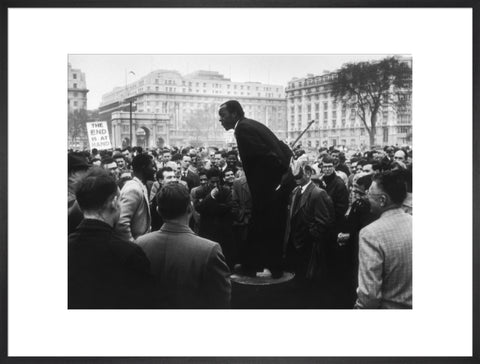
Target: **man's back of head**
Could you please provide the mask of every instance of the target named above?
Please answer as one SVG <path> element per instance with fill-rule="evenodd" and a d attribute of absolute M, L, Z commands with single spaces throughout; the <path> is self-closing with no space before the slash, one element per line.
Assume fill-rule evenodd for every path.
<path fill-rule="evenodd" d="M 90 211 L 94 212 L 97 211 L 101 211 L 105 208 L 105 204 L 115 196 L 117 196 L 118 188 L 114 179 L 106 170 L 98 167 L 94 167 L 89 171 L 79 183 L 76 190 L 76 195 L 79 206 L 85 212 Z"/>
<path fill-rule="evenodd" d="M 191 212 L 191 206 L 190 194 L 188 190 L 183 184 L 171 183 L 163 186 L 157 195 L 158 212 L 164 221 L 172 220 L 176 220 L 186 216 Z"/>

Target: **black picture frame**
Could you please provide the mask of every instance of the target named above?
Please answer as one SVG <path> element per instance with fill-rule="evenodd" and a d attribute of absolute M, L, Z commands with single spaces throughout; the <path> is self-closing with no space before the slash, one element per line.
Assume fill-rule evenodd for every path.
<path fill-rule="evenodd" d="M 0 109 L 1 120 L 0 127 L 0 281 L 0 363 L 31 363 L 35 362 L 54 363 L 102 363 L 106 362 L 135 363 L 256 363 L 309 363 L 313 362 L 330 363 L 471 363 L 480 362 L 480 250 L 479 246 L 480 216 L 479 212 L 480 200 L 479 194 L 480 176 L 479 159 L 480 161 L 480 69 L 480 1 L 422 1 L 372 0 L 368 1 L 348 0 L 324 0 L 320 1 L 306 0 L 261 0 L 257 1 L 249 0 L 234 1 L 230 0 L 167 0 L 163 1 L 147 0 L 128 1 L 121 0 L 79 1 L 51 0 L 40 0 L 2 1 L 0 17 L 1 40 L 0 77 L 1 92 Z M 26 7 L 93 7 L 264 7 L 424 7 L 471 8 L 473 12 L 473 112 L 472 128 L 473 132 L 473 192 L 473 239 L 472 243 L 473 275 L 473 320 L 472 324 L 473 336 L 473 352 L 471 357 L 295 357 L 236 357 L 150 357 L 81 357 L 77 358 L 71 357 L 8 357 L 8 203 L 14 203 L 8 196 L 8 43 L 8 9 Z"/>

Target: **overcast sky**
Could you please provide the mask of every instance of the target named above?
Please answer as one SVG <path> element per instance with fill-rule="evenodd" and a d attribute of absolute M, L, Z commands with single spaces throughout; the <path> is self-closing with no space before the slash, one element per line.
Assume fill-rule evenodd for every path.
<path fill-rule="evenodd" d="M 380 59 L 389 56 L 384 54 L 374 55 L 69 55 L 69 61 L 74 69 L 79 69 L 85 73 L 88 92 L 88 109 L 95 109 L 99 106 L 102 95 L 119 86 L 125 86 L 125 75 L 127 74 L 127 82 L 131 83 L 157 69 L 178 70 L 182 75 L 199 70 L 217 71 L 233 81 L 238 82 L 254 81 L 284 86 L 294 77 L 305 77 L 307 73 L 320 74 L 324 71 L 333 71 L 346 62 Z M 136 75 L 128 73 L 132 70 Z"/>

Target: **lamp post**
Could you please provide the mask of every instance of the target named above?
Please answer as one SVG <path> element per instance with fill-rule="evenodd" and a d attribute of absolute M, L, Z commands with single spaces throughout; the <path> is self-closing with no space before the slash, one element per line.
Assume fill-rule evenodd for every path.
<path fill-rule="evenodd" d="M 133 147 L 133 129 L 132 112 L 132 108 L 133 100 L 130 100 L 129 102 L 130 120 L 130 147 Z"/>
<path fill-rule="evenodd" d="M 130 125 L 130 147 L 133 147 L 133 134 L 132 130 L 133 128 L 132 123 L 133 125 L 132 116 L 132 109 L 133 103 L 134 103 L 132 98 L 131 97 L 129 101 L 129 105 L 130 119 L 129 117 Z M 126 96 L 128 96 L 127 77 L 131 74 L 135 76 L 135 72 L 131 71 L 127 72 L 125 69 L 125 90 Z"/>

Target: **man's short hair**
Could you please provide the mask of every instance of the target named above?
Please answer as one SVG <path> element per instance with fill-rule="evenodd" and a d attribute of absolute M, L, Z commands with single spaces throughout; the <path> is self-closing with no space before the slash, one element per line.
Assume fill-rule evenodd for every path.
<path fill-rule="evenodd" d="M 242 107 L 240 103 L 236 100 L 230 100 L 220 105 L 220 107 L 226 107 L 226 108 L 229 113 L 235 113 L 241 118 L 245 117 L 244 116 L 244 112 Z"/>
<path fill-rule="evenodd" d="M 407 193 L 407 176 L 405 172 L 401 170 L 395 170 L 389 171 L 381 172 L 373 176 L 373 180 L 382 191 L 386 193 L 395 204 L 402 204 L 406 197 Z"/>
<path fill-rule="evenodd" d="M 100 211 L 112 195 L 116 194 L 118 188 L 114 178 L 105 170 L 99 167 L 94 167 L 80 180 L 76 188 L 76 198 L 80 208 L 84 211 Z"/>
<path fill-rule="evenodd" d="M 101 162 L 102 164 L 102 166 L 104 166 L 108 164 L 114 163 L 116 161 L 111 157 L 107 157 L 103 158 Z"/>
<path fill-rule="evenodd" d="M 152 157 L 147 154 L 138 154 L 133 158 L 132 163 L 132 168 L 134 172 L 141 172 L 146 169 L 146 167 L 150 165 L 152 160 Z"/>
<path fill-rule="evenodd" d="M 164 220 L 174 219 L 181 216 L 187 212 L 187 207 L 191 204 L 190 195 L 188 188 L 181 184 L 167 184 L 161 188 L 157 196 L 157 202 L 159 213 Z"/>
<path fill-rule="evenodd" d="M 232 172 L 235 176 L 235 172 L 232 168 L 228 167 L 227 168 L 226 167 L 224 171 L 223 169 L 223 173 L 224 177 L 227 172 Z"/>
<path fill-rule="evenodd" d="M 207 171 L 206 175 L 209 180 L 214 177 L 218 177 L 220 180 L 221 176 L 221 171 L 218 169 L 214 167 L 213 167 L 208 170 Z"/>
<path fill-rule="evenodd" d="M 166 171 L 173 172 L 175 171 L 171 168 L 172 167 L 166 166 L 160 169 L 160 170 L 156 172 L 156 178 L 159 179 L 164 179 L 164 175 L 162 174 Z"/>
<path fill-rule="evenodd" d="M 206 177 L 207 173 L 207 170 L 204 168 L 199 168 L 198 171 L 198 176 L 205 175 Z"/>

